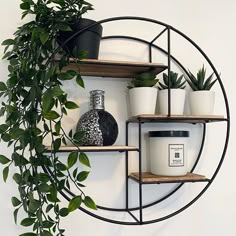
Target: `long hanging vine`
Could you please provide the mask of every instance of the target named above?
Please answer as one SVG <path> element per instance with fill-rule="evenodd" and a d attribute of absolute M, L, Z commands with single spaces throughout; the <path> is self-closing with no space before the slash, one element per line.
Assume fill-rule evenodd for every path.
<path fill-rule="evenodd" d="M 6 142 L 13 152 L 10 156 L 0 155 L 0 163 L 4 165 L 3 170 L 3 180 L 7 180 L 10 168 L 12 167 L 13 178 L 18 186 L 18 195 L 12 198 L 12 203 L 15 208 L 14 213 L 15 223 L 19 211 L 24 211 L 26 216 L 21 220 L 20 225 L 30 227 L 29 233 L 20 234 L 23 236 L 41 236 L 64 235 L 65 230 L 60 227 L 61 218 L 83 205 L 96 210 L 95 202 L 83 192 L 81 182 L 87 178 L 89 171 L 79 171 L 78 162 L 89 168 L 91 163 L 85 153 L 74 151 L 69 154 L 66 163 L 61 162 L 57 154 L 62 144 L 66 145 L 69 140 L 77 147 L 84 133 L 71 131 L 67 135 L 62 125 L 62 121 L 68 110 L 78 108 L 77 104 L 67 99 L 67 93 L 63 90 L 62 81 L 75 79 L 79 86 L 84 87 L 83 81 L 78 71 L 72 70 L 62 72 L 63 67 L 70 63 L 69 56 L 60 50 L 61 59 L 59 64 L 55 65 L 50 59 L 56 46 L 56 39 L 59 32 L 70 30 L 70 23 L 67 10 L 70 9 L 80 11 L 80 15 L 88 10 L 92 9 L 92 5 L 84 1 L 66 0 L 23 0 L 20 6 L 23 11 L 22 18 L 29 14 L 34 17 L 32 21 L 22 25 L 14 34 L 14 38 L 6 40 L 1 44 L 5 46 L 3 59 L 7 59 L 9 63 L 8 69 L 9 73 L 6 83 L 0 81 L 0 94 L 2 101 L 0 115 L 5 117 L 5 122 L 0 125 L 1 141 Z M 61 206 L 58 193 L 65 188 L 69 189 L 72 183 L 78 190 L 79 194 L 72 199 L 67 206 Z M 49 135 L 51 140 L 50 151 L 44 146 L 44 141 Z M 42 169 L 50 169 L 54 178 Z M 75 61 L 80 63 L 80 58 Z"/>

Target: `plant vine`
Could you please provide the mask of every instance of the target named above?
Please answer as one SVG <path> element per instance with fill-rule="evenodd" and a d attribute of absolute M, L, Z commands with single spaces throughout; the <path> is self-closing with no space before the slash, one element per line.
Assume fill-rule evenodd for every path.
<path fill-rule="evenodd" d="M 80 141 L 83 136 L 83 132 L 76 132 L 70 131 L 68 135 L 61 124 L 70 109 L 77 109 L 78 105 L 68 99 L 67 93 L 63 90 L 62 81 L 75 80 L 79 86 L 84 87 L 83 81 L 78 70 L 63 71 L 64 67 L 70 64 L 70 58 L 63 50 L 59 50 L 61 61 L 57 64 L 50 60 L 56 47 L 56 39 L 59 32 L 70 30 L 70 21 L 66 14 L 66 4 L 80 4 L 81 14 L 92 9 L 91 4 L 84 1 L 60 0 L 40 0 L 36 1 L 30 0 L 23 0 L 20 6 L 23 11 L 22 16 L 32 15 L 34 19 L 19 27 L 13 38 L 4 40 L 2 44 L 5 48 L 3 58 L 9 61 L 8 69 L 9 73 L 6 83 L 0 81 L 0 95 L 2 99 L 2 105 L 0 111 L 0 115 L 5 117 L 5 122 L 0 125 L 1 142 L 6 142 L 12 149 L 11 156 L 0 155 L 0 163 L 4 165 L 3 172 L 3 178 L 6 182 L 11 166 L 13 173 L 13 178 L 18 186 L 18 196 L 12 196 L 12 203 L 15 208 L 14 217 L 16 223 L 19 211 L 25 211 L 26 217 L 20 221 L 22 226 L 31 227 L 29 232 L 20 235 L 23 236 L 50 236 L 54 235 L 63 236 L 65 232 L 61 227 L 61 217 L 65 217 L 83 204 L 92 209 L 96 209 L 96 205 L 91 197 L 87 196 L 82 189 L 85 186 L 81 183 L 89 176 L 89 171 L 81 171 L 78 166 L 78 162 L 90 169 L 90 163 L 87 155 L 79 150 Z M 72 183 L 80 193 L 72 199 L 67 206 L 62 206 L 57 194 L 66 187 L 70 189 Z M 62 163 L 58 156 L 58 151 L 62 145 L 67 145 L 68 141 L 74 144 L 78 149 L 68 154 L 67 163 Z M 53 180 L 49 173 L 43 171 L 43 167 L 50 168 L 56 181 Z M 45 147 L 45 140 L 48 136 L 52 140 L 49 147 Z M 79 63 L 83 56 L 82 52 L 74 63 Z M 54 8 L 49 4 L 54 3 Z"/>

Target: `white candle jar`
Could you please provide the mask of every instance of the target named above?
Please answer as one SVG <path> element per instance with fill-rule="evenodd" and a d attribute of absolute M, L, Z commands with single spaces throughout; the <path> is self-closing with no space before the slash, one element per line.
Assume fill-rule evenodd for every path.
<path fill-rule="evenodd" d="M 149 131 L 150 151 L 150 155 L 151 173 L 156 175 L 173 176 L 179 176 L 186 175 L 188 171 L 187 168 L 187 143 L 189 135 L 189 131 L 172 130 L 168 131 Z"/>

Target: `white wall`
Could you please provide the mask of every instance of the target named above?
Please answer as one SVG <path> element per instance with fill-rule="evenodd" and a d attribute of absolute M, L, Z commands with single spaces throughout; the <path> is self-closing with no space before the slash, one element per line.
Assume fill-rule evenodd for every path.
<path fill-rule="evenodd" d="M 159 235 L 163 236 L 178 235 L 207 236 L 211 235 L 220 236 L 224 234 L 228 236 L 236 235 L 234 224 L 236 213 L 235 199 L 236 189 L 234 182 L 236 175 L 235 169 L 236 163 L 233 145 L 235 138 L 235 108 L 236 96 L 233 89 L 236 84 L 233 74 L 236 36 L 235 27 L 236 17 L 235 13 L 236 2 L 232 0 L 225 1 L 215 0 L 205 0 L 191 1 L 186 0 L 172 1 L 150 0 L 145 2 L 132 0 L 102 0 L 98 1 L 92 0 L 96 10 L 89 13 L 88 17 L 98 20 L 110 17 L 130 15 L 148 17 L 168 23 L 183 32 L 191 38 L 204 50 L 220 73 L 227 92 L 231 110 L 231 137 L 225 161 L 217 177 L 209 189 L 196 203 L 176 217 L 163 222 L 145 226 L 123 226 L 106 223 L 95 219 L 78 211 L 73 214 L 63 222 L 69 236 L 86 235 L 109 236 L 114 235 L 125 236 L 129 235 L 150 236 Z M 122 207 L 124 203 L 124 155 L 116 154 L 98 154 L 91 157 L 92 171 L 88 184 L 87 192 L 93 195 L 97 203 L 104 205 Z M 67 117 L 67 128 L 73 127 L 77 120 L 77 116 L 88 109 L 88 91 L 94 88 L 104 89 L 106 93 L 106 109 L 114 115 L 119 123 L 120 133 L 116 144 L 124 144 L 124 120 L 128 117 L 126 101 L 126 89 L 127 81 L 123 79 L 99 79 L 90 77 L 85 79 L 86 91 L 74 88 L 73 83 L 64 84 L 72 99 L 80 103 L 82 109 Z M 209 129 L 207 144 L 203 154 L 203 159 L 197 170 L 201 173 L 211 175 L 222 152 L 221 148 L 225 133 L 223 124 L 210 124 Z M 15 236 L 22 232 L 22 228 L 14 225 L 10 197 L 16 193 L 15 186 L 10 180 L 6 185 L 0 178 L 0 220 L 1 235 Z M 133 47 L 130 43 L 103 43 L 101 57 L 106 59 L 115 58 L 125 60 L 146 60 L 146 53 L 145 48 L 137 46 Z M 1 28 L 0 41 L 10 37 L 20 23 L 19 0 L 0 1 L 0 16 Z M 144 216 L 151 218 L 162 213 L 167 213 L 177 209 L 194 196 L 205 185 L 199 184 L 187 184 L 182 190 L 159 206 L 148 211 Z M 196 71 L 203 63 L 202 59 L 187 45 L 177 37 L 173 45 L 173 51 L 186 67 Z M 141 36 L 152 38 L 154 29 L 141 23 L 132 25 L 128 23 L 124 24 L 117 23 L 115 27 L 109 24 L 104 32 L 111 33 L 122 32 L 124 26 L 124 32 Z M 144 201 L 148 202 L 174 186 L 149 186 L 144 188 Z M 199 126 L 181 125 L 176 127 L 191 130 L 192 135 L 190 148 L 194 155 L 193 146 L 198 144 Z M 217 99 L 216 112 L 223 115 L 225 111 L 222 105 L 222 97 L 216 85 Z M 7 62 L 0 61 L 1 81 L 7 80 Z M 137 166 L 136 158 L 132 155 L 130 170 L 135 170 Z M 145 131 L 158 128 L 167 129 L 167 125 L 162 126 L 146 126 Z M 131 183 L 132 191 L 132 201 L 135 202 L 135 185 Z M 131 220 L 126 216 L 109 215 L 113 218 Z M 135 143 L 136 128 L 132 127 L 132 142 Z M 5 153 L 9 152 L 7 148 L 1 144 L 1 152 Z M 164 60 L 155 55 L 155 61 Z M 0 57 L 3 54 L 1 49 Z"/>

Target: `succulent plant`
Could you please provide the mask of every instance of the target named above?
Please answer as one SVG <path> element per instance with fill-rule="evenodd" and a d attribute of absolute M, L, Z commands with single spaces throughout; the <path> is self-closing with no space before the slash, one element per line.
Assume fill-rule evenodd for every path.
<path fill-rule="evenodd" d="M 185 85 L 186 81 L 182 81 L 183 77 L 183 76 L 182 74 L 179 78 L 178 75 L 179 74 L 172 71 L 170 71 L 170 79 L 169 81 L 168 79 L 168 75 L 165 73 L 163 73 L 163 82 L 165 83 L 161 83 L 160 81 L 158 88 L 161 90 L 166 89 L 168 89 L 169 83 L 170 80 L 170 86 L 171 89 L 175 89 L 179 88 L 180 89 L 184 89 L 185 87 Z"/>
<path fill-rule="evenodd" d="M 210 90 L 217 80 L 218 79 L 213 80 L 212 81 L 214 72 L 206 79 L 206 70 L 203 64 L 203 67 L 199 69 L 198 73 L 196 78 L 189 70 L 189 77 L 190 78 L 186 77 L 185 78 L 189 85 L 192 89 L 193 91 L 206 90 Z"/>
<path fill-rule="evenodd" d="M 160 80 L 156 79 L 156 75 L 150 72 L 143 72 L 145 73 L 141 73 L 135 76 L 131 81 L 129 86 L 127 87 L 130 89 L 136 87 L 152 87 L 156 85 L 156 83 Z"/>

